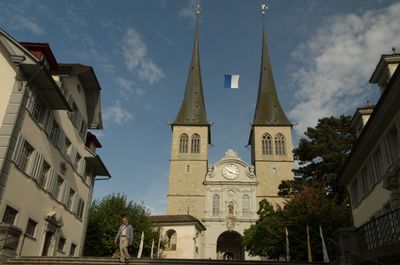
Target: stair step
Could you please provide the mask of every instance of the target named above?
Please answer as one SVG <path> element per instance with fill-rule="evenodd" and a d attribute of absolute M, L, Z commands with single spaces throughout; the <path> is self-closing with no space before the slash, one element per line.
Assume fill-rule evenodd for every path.
<path fill-rule="evenodd" d="M 326 263 L 321 263 L 317 262 L 313 263 L 301 262 L 284 262 L 262 261 L 236 261 L 216 260 L 212 260 L 204 259 L 206 260 L 194 259 L 150 259 L 145 258 L 141 259 L 133 259 L 128 263 L 131 265 L 207 265 L 222 265 L 220 264 L 229 265 L 276 265 L 286 264 L 297 265 L 315 265 L 320 264 L 329 265 Z M 21 257 L 17 258 L 13 258 L 8 260 L 4 265 L 36 265 L 40 264 L 47 265 L 76 265 L 80 264 L 85 265 L 117 265 L 121 264 L 118 258 L 82 257 Z"/>

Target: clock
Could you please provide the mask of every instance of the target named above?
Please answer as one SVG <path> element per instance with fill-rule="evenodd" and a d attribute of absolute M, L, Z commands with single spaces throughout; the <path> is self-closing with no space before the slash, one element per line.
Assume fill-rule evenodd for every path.
<path fill-rule="evenodd" d="M 222 175 L 227 179 L 234 179 L 238 177 L 239 173 L 239 169 L 236 165 L 232 164 L 227 164 L 222 170 Z"/>

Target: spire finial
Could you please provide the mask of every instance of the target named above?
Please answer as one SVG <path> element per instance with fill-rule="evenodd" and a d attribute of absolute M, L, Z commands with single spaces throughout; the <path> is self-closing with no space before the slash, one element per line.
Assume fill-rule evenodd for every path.
<path fill-rule="evenodd" d="M 265 15 L 267 10 L 268 10 L 268 6 L 266 4 L 262 4 L 261 7 L 261 11 L 262 15 Z"/>

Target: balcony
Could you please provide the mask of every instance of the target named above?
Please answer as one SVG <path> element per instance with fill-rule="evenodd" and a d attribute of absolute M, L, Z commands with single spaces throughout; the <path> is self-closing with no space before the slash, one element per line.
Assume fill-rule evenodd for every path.
<path fill-rule="evenodd" d="M 356 236 L 358 243 L 358 249 L 360 254 L 365 257 L 390 264 L 393 261 L 400 260 L 400 208 L 399 208 L 385 214 L 375 219 L 374 219 L 360 227 L 356 231 Z"/>

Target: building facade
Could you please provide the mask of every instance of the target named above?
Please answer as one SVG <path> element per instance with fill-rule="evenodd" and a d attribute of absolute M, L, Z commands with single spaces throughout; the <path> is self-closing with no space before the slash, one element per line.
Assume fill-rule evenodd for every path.
<path fill-rule="evenodd" d="M 100 175 L 111 177 L 99 156 L 95 152 L 101 145 L 93 134 L 88 133 L 88 129 L 102 129 L 100 94 L 100 86 L 92 67 L 76 64 L 59 64 L 47 43 L 19 43 L 5 32 L 0 29 L 0 198 L 0 208 L 2 247 L 2 255 L 35 256 L 76 256 L 82 254 L 86 230 L 88 211 L 91 201 L 95 176 Z"/>
<path fill-rule="evenodd" d="M 400 258 L 400 145 L 400 67 L 397 67 L 400 62 L 400 54 L 395 53 L 382 56 L 371 78 L 370 82 L 378 85 L 381 95 L 376 105 L 358 109 L 353 118 L 353 126 L 357 130 L 358 138 L 347 161 L 344 166 L 339 178 L 339 182 L 346 187 L 350 195 L 353 221 L 354 227 L 340 232 L 345 236 L 338 236 L 343 247 L 341 255 L 343 264 L 371 264 L 371 259 L 387 264 L 396 264 Z"/>
<path fill-rule="evenodd" d="M 293 165 L 292 142 L 291 133 L 292 125 L 287 118 L 280 104 L 274 82 L 268 51 L 266 34 L 263 28 L 261 64 L 257 103 L 249 137 L 252 161 L 248 163 L 242 161 L 235 151 L 229 149 L 221 160 L 212 165 L 208 159 L 208 147 L 211 142 L 211 128 L 207 118 L 200 66 L 198 22 L 197 23 L 191 62 L 183 100 L 175 121 L 171 124 L 172 132 L 172 138 L 167 209 L 168 216 L 183 215 L 191 215 L 201 222 L 206 229 L 201 235 L 203 244 L 204 256 L 194 256 L 190 258 L 233 259 L 238 260 L 251 259 L 243 249 L 241 238 L 246 230 L 258 219 L 257 213 L 259 202 L 264 199 L 268 200 L 273 206 L 282 205 L 284 199 L 278 196 L 278 187 L 282 180 L 293 179 L 294 175 L 292 171 Z"/>

